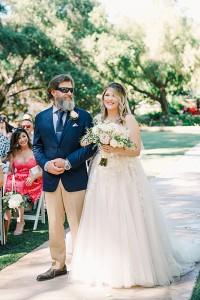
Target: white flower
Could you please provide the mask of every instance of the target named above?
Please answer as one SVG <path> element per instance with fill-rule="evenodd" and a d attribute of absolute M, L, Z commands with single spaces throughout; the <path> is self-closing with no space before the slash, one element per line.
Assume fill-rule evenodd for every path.
<path fill-rule="evenodd" d="M 110 136 L 106 133 L 105 134 L 104 132 L 100 134 L 99 138 L 101 143 L 104 144 L 109 144 L 110 140 Z"/>
<path fill-rule="evenodd" d="M 74 120 L 78 119 L 79 116 L 78 113 L 76 113 L 73 109 L 70 113 L 70 119 Z"/>
<path fill-rule="evenodd" d="M 114 139 L 113 138 L 110 142 L 110 146 L 114 147 L 118 147 L 118 142 Z"/>
<path fill-rule="evenodd" d="M 119 141 L 118 144 L 119 149 L 120 148 L 124 148 L 124 144 L 123 141 Z"/>
<path fill-rule="evenodd" d="M 98 134 L 98 127 L 96 126 L 95 125 L 92 129 L 92 133 L 95 135 Z"/>
<path fill-rule="evenodd" d="M 23 203 L 23 199 L 21 195 L 19 194 L 14 194 L 12 195 L 11 196 L 9 200 L 8 199 L 9 208 L 14 209 L 18 208 L 21 204 L 22 201 Z"/>

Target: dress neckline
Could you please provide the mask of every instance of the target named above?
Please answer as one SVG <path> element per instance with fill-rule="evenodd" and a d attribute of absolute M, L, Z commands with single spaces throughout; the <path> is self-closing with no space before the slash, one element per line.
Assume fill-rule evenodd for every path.
<path fill-rule="evenodd" d="M 24 164 L 30 161 L 31 160 L 36 160 L 32 157 L 30 157 L 30 158 L 23 162 L 20 161 L 16 159 L 13 160 L 20 164 Z"/>
<path fill-rule="evenodd" d="M 113 120 L 106 118 L 105 121 L 111 123 L 119 124 L 118 121 L 119 123 L 119 118 L 114 120 L 113 118 Z"/>

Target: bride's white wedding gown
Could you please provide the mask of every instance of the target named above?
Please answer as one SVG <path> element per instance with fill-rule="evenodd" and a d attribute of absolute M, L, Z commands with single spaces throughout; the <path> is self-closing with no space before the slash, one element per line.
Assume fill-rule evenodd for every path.
<path fill-rule="evenodd" d="M 99 165 L 100 157 L 100 153 L 97 153 L 92 163 L 84 207 L 72 261 L 70 279 L 72 281 L 80 281 L 92 285 L 101 285 L 103 284 L 118 288 L 123 287 L 129 287 L 138 285 L 147 287 L 151 287 L 157 285 L 168 285 L 177 278 L 193 269 L 195 264 L 194 261 L 200 259 L 196 256 L 200 256 L 200 246 L 196 255 L 191 257 L 182 244 L 178 244 L 176 239 L 172 239 L 167 230 L 165 222 L 157 201 L 154 196 L 140 161 L 138 158 L 118 156 L 111 154 L 109 155 L 108 164 L 106 167 Z"/>

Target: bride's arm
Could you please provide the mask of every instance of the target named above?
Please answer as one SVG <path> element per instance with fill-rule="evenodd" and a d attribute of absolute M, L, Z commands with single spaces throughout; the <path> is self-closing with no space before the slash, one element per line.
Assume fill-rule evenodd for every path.
<path fill-rule="evenodd" d="M 80 142 L 80 146 L 83 147 L 85 147 L 91 144 L 93 143 L 91 142 L 90 142 L 85 139 L 86 140 L 82 139 Z"/>
<path fill-rule="evenodd" d="M 127 149 L 115 147 L 112 147 L 108 145 L 103 145 L 102 148 L 105 152 L 109 153 L 113 153 L 119 155 L 130 157 L 140 156 L 141 146 L 141 142 L 140 131 L 139 126 L 135 118 L 132 114 L 130 114 L 125 117 L 126 125 L 129 130 L 129 137 L 130 139 L 133 144 L 136 144 L 137 148 L 133 149 Z"/>

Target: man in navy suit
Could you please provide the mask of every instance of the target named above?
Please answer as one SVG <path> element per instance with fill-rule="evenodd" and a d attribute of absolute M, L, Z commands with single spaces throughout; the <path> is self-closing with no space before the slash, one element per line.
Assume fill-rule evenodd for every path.
<path fill-rule="evenodd" d="M 73 100 L 74 86 L 74 81 L 69 75 L 61 74 L 53 78 L 50 82 L 47 91 L 48 99 L 53 101 L 53 106 L 39 113 L 35 119 L 35 123 L 33 149 L 36 160 L 39 165 L 43 170 L 43 189 L 45 197 L 49 226 L 50 253 L 53 261 L 50 269 L 37 277 L 38 281 L 48 280 L 67 273 L 67 269 L 65 263 L 66 254 L 64 229 L 65 213 L 66 213 L 72 236 L 72 245 L 74 246 L 80 220 L 88 178 L 86 166 L 86 160 L 93 156 L 95 151 L 92 145 L 84 147 L 80 147 L 80 139 L 92 125 L 92 119 L 89 113 L 76 107 Z"/>

